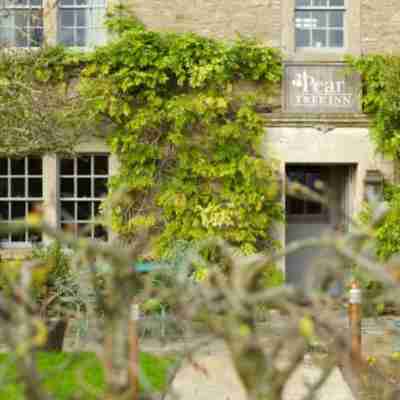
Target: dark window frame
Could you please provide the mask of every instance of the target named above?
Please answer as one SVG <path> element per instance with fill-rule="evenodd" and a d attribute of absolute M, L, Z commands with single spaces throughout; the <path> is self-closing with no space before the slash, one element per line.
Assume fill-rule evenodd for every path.
<path fill-rule="evenodd" d="M 321 211 L 313 213 L 309 212 L 311 207 L 314 207 L 316 203 L 309 199 L 302 199 L 286 194 L 286 203 L 285 201 L 286 217 L 288 222 L 307 223 L 329 223 L 330 219 L 329 209 L 324 204 L 319 204 L 320 210 Z M 308 189 L 315 190 L 317 194 L 324 195 L 320 192 L 315 188 L 312 188 L 309 179 L 312 174 L 319 174 L 324 185 L 328 185 L 329 181 L 329 170 L 323 167 L 315 166 L 293 166 L 289 165 L 286 169 L 286 179 L 290 182 L 295 182 L 297 181 L 289 179 L 292 172 L 298 172 L 304 174 L 304 182 L 296 182 L 304 184 Z M 291 210 L 297 202 L 298 205 L 302 204 L 303 212 L 292 212 Z"/>

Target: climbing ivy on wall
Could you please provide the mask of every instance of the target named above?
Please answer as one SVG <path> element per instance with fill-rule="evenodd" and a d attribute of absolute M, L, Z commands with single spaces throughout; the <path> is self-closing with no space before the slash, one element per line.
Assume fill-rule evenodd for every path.
<path fill-rule="evenodd" d="M 370 55 L 359 58 L 349 58 L 349 65 L 361 73 L 363 85 L 363 91 L 362 102 L 364 111 L 372 116 L 372 136 L 376 144 L 377 150 L 390 157 L 398 164 L 400 157 L 400 56 L 383 55 Z M 400 252 L 400 188 L 397 183 L 393 184 L 388 183 L 384 195 L 389 207 L 389 212 L 376 228 L 377 250 L 378 255 L 384 260 Z"/>
<path fill-rule="evenodd" d="M 379 151 L 396 159 L 400 159 L 400 57 L 391 55 L 370 55 L 359 58 L 349 58 L 349 62 L 352 67 L 362 74 L 363 90 L 362 103 L 364 112 L 372 115 L 372 134 Z"/>
<path fill-rule="evenodd" d="M 111 181 L 110 207 L 112 228 L 123 238 L 130 240 L 143 228 L 150 229 L 156 255 L 166 257 L 177 242 L 191 243 L 210 237 L 221 237 L 248 253 L 277 246 L 272 234 L 273 223 L 283 218 L 282 208 L 278 200 L 278 183 L 272 159 L 266 161 L 260 150 L 265 131 L 265 120 L 256 110 L 261 95 L 264 100 L 279 88 L 282 72 L 281 58 L 278 51 L 242 38 L 232 42 L 219 41 L 189 33 L 181 34 L 155 32 L 147 29 L 133 17 L 120 10 L 107 21 L 113 39 L 108 44 L 84 54 L 57 48 L 45 48 L 38 52 L 11 53 L 3 51 L 0 61 L 0 123 L 5 134 L 0 135 L 0 150 L 10 155 L 21 155 L 29 153 L 66 152 L 98 131 L 106 133 L 111 152 L 117 156 L 120 164 L 119 174 Z"/>
<path fill-rule="evenodd" d="M 97 131 L 93 122 L 87 117 L 85 101 L 74 89 L 74 82 L 79 76 L 79 71 L 85 58 L 78 54 L 69 54 L 62 48 L 56 47 L 32 51 L 22 51 L 0 50 L 0 150 L 1 154 L 20 156 L 34 153 L 41 154 L 51 152 L 69 152 L 81 141 L 86 139 Z"/>
<path fill-rule="evenodd" d="M 278 186 L 273 162 L 263 159 L 260 148 L 265 131 L 265 120 L 256 112 L 257 97 L 254 90 L 246 92 L 240 89 L 240 82 L 255 83 L 266 93 L 279 86 L 282 72 L 280 53 L 276 50 L 261 46 L 254 41 L 239 39 L 231 43 L 218 41 L 193 34 L 160 33 L 148 30 L 134 19 L 119 16 L 110 19 L 109 26 L 116 36 L 108 45 L 98 48 L 90 57 L 82 73 L 80 85 L 81 95 L 91 100 L 91 116 L 108 121 L 111 127 L 109 142 L 111 149 L 120 159 L 120 171 L 111 184 L 114 193 L 122 191 L 125 195 L 112 200 L 112 228 L 128 240 L 144 227 L 150 229 L 158 256 L 166 256 L 177 241 L 195 242 L 216 235 L 240 247 L 243 252 L 250 253 L 276 245 L 271 233 L 272 223 L 282 218 L 282 208 L 277 200 Z"/>

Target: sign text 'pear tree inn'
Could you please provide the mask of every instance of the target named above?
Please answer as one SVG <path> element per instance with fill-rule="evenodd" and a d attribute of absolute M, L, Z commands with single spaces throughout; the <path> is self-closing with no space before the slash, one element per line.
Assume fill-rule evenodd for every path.
<path fill-rule="evenodd" d="M 283 103 L 285 112 L 314 113 L 356 113 L 360 112 L 360 89 L 361 91 L 360 77 L 358 74 L 349 72 L 348 68 L 342 64 L 285 64 L 285 71 Z"/>

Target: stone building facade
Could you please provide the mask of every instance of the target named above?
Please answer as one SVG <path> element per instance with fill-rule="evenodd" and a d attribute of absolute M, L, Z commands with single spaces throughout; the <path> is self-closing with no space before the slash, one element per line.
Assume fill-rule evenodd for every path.
<path fill-rule="evenodd" d="M 357 77 L 349 81 L 340 72 L 345 54 L 359 55 L 374 52 L 393 52 L 400 39 L 400 3 L 395 0 L 128 0 L 129 5 L 140 20 L 151 29 L 182 32 L 189 31 L 217 38 L 231 39 L 239 34 L 256 38 L 265 44 L 281 49 L 286 63 L 286 73 L 282 91 L 282 105 L 268 115 L 264 145 L 266 157 L 273 156 L 281 161 L 282 182 L 295 179 L 313 188 L 315 181 L 321 180 L 330 188 L 337 211 L 332 212 L 312 202 L 299 200 L 283 196 L 287 209 L 287 225 L 279 228 L 279 235 L 283 243 L 321 234 L 329 228 L 344 230 L 351 229 L 350 218 L 359 212 L 367 191 L 382 178 L 393 179 L 394 171 L 393 164 L 376 153 L 369 137 L 369 120 L 360 110 Z M 104 143 L 95 142 L 78 149 L 85 158 L 70 161 L 51 156 L 44 157 L 41 169 L 34 169 L 35 162 L 28 158 L 19 166 L 15 160 L 0 160 L 0 193 L 2 179 L 7 186 L 7 196 L 0 197 L 0 214 L 5 221 L 25 215 L 34 199 L 45 202 L 46 219 L 54 225 L 76 225 L 77 231 L 94 219 L 104 188 L 104 180 L 118 169 L 117 161 L 110 156 L 105 162 L 108 151 Z M 104 0 L 42 0 L 29 0 L 28 6 L 43 10 L 40 22 L 34 27 L 30 26 L 31 42 L 60 42 L 68 46 L 88 47 L 105 41 L 106 37 L 101 27 L 101 20 L 107 7 L 112 5 Z M 289 256 L 282 266 L 289 281 L 300 282 L 314 254 L 304 252 L 292 260 Z M 30 233 L 26 232 L 24 237 L 9 237 L 3 240 L 4 247 L 30 248 Z M 12 27 L 3 29 L 0 23 L 0 40 L 8 39 L 11 45 L 24 47 L 28 44 L 19 41 Z M 30 182 L 41 183 L 43 189 L 36 192 L 37 198 L 31 198 Z M 90 231 L 91 237 L 104 237 L 104 232 L 94 227 Z M 17 179 L 26 182 L 19 189 L 13 186 Z"/>
<path fill-rule="evenodd" d="M 136 15 L 148 26 L 157 29 L 179 31 L 192 31 L 208 36 L 231 39 L 238 34 L 255 37 L 263 43 L 281 49 L 288 69 L 291 65 L 299 72 L 318 82 L 331 81 L 328 69 L 333 65 L 339 65 L 347 54 L 358 55 L 376 52 L 391 52 L 396 50 L 396 44 L 400 38 L 400 4 L 392 0 L 253 0 L 244 1 L 234 0 L 221 1 L 210 0 L 136 0 L 131 3 Z M 281 109 L 267 116 L 268 124 L 265 142 L 265 154 L 281 160 L 282 180 L 297 179 L 309 186 L 317 179 L 324 181 L 331 191 L 336 210 L 329 212 L 311 203 L 288 198 L 282 200 L 286 203 L 287 225 L 279 228 L 279 236 L 284 243 L 309 237 L 319 236 L 329 229 L 351 230 L 350 219 L 360 211 L 369 186 L 384 178 L 391 180 L 394 176 L 393 164 L 376 153 L 370 139 L 368 118 L 362 114 L 360 107 L 333 107 L 327 103 L 343 100 L 329 95 L 329 88 L 321 98 L 320 90 L 315 104 L 308 104 L 297 109 L 289 107 L 284 97 L 296 96 L 291 91 L 292 76 L 286 75 L 283 84 Z M 306 270 L 315 258 L 315 251 L 306 250 L 284 260 L 282 266 L 290 282 L 302 282 Z M 358 91 L 356 85 L 351 90 L 359 103 Z M 310 71 L 315 71 L 317 77 L 311 76 Z M 336 85 L 342 78 L 333 79 Z"/>

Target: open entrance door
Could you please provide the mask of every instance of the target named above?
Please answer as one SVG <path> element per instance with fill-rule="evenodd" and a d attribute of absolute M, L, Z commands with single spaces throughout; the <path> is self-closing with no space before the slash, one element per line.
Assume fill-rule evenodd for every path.
<path fill-rule="evenodd" d="M 286 194 L 286 244 L 309 238 L 317 238 L 330 230 L 347 231 L 349 221 L 348 216 L 352 215 L 352 179 L 356 166 L 346 165 L 286 165 L 286 178 L 291 182 L 297 182 L 329 199 L 327 206 L 307 198 L 299 198 Z M 312 268 L 319 268 L 322 264 L 319 260 L 328 260 L 332 255 L 330 250 L 310 248 L 301 250 L 286 257 L 285 268 L 287 282 L 295 285 L 308 286 L 308 279 Z M 324 189 L 321 190 L 321 182 Z"/>

